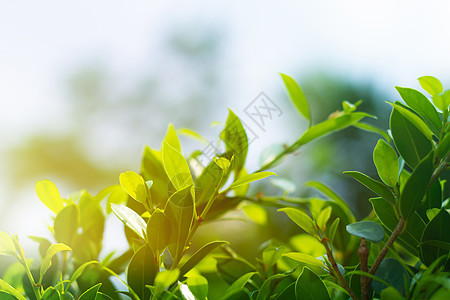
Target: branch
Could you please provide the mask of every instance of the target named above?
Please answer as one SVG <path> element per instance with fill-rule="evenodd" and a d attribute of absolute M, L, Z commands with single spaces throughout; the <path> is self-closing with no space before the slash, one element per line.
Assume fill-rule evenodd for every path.
<path fill-rule="evenodd" d="M 361 271 L 364 272 L 368 272 L 368 262 L 369 250 L 367 247 L 366 241 L 363 237 L 360 244 L 360 246 L 358 249 L 358 255 L 360 258 Z M 361 275 L 360 283 L 361 285 L 361 300 L 368 300 L 369 298 L 370 288 L 368 284 L 367 283 L 368 277 Z"/>

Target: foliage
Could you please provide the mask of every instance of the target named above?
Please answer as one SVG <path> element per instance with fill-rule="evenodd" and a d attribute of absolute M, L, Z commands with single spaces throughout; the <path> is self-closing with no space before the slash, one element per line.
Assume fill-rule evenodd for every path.
<path fill-rule="evenodd" d="M 334 112 L 328 119 L 313 125 L 307 100 L 298 84 L 289 76 L 281 74 L 291 99 L 300 114 L 308 120 L 308 127 L 294 143 L 270 154 L 256 172 L 250 172 L 245 168 L 249 144 L 245 127 L 236 114 L 230 110 L 224 129 L 219 135 L 225 149 L 216 153 L 205 165 L 201 162 L 202 151 L 197 150 L 189 155 L 183 155 L 178 133 L 205 139 L 191 130 L 176 131 L 171 125 L 159 150 L 146 147 L 142 159 L 140 173 L 129 171 L 119 175 L 119 184 L 107 187 L 94 196 L 83 190 L 63 199 L 56 186 L 48 179 L 36 183 L 36 194 L 54 215 L 51 230 L 54 241 L 38 237 L 30 237 L 38 243 L 41 262 L 39 267 L 26 257 L 17 237 L 0 231 L 0 254 L 15 257 L 18 262 L 10 266 L 0 281 L 0 299 L 119 299 L 124 296 L 133 299 L 208 299 L 215 288 L 211 275 L 205 269 L 205 261 L 213 259 L 213 268 L 228 285 L 221 295 L 221 299 L 368 299 L 444 299 L 450 297 L 449 262 L 450 228 L 449 201 L 443 198 L 448 185 L 440 177 L 447 170 L 449 162 L 450 135 L 447 121 L 449 113 L 448 94 L 436 78 L 428 76 L 419 79 L 421 85 L 432 97 L 431 101 L 419 91 L 407 88 L 396 88 L 404 101 L 391 103 L 390 130 L 386 132 L 360 121 L 372 115 L 356 111 L 359 103 L 342 102 L 342 111 Z M 319 181 L 307 184 L 319 191 L 326 197 L 300 198 L 286 196 L 296 187 L 289 179 L 277 177 L 272 183 L 284 192 L 280 197 L 249 192 L 250 183 L 275 175 L 269 171 L 287 155 L 296 151 L 302 146 L 323 136 L 353 126 L 382 136 L 373 150 L 373 159 L 380 181 L 357 171 L 344 172 L 378 195 L 370 200 L 374 211 L 358 223 L 349 205 L 331 189 Z M 211 241 L 192 254 L 191 242 L 199 227 L 207 222 L 220 221 L 230 211 L 242 207 L 249 217 L 259 224 L 267 220 L 263 206 L 276 206 L 304 232 L 286 243 L 273 239 L 260 246 L 260 256 L 254 261 L 248 261 L 233 251 L 226 241 Z M 100 261 L 105 218 L 112 213 L 123 222 L 129 249 L 119 255 L 111 253 Z M 122 281 L 128 290 L 117 292 L 113 279 Z"/>

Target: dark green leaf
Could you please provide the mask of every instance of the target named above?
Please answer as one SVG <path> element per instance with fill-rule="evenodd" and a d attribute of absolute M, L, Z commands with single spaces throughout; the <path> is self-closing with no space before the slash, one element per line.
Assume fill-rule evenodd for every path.
<path fill-rule="evenodd" d="M 439 158 L 444 158 L 450 150 L 450 134 L 446 134 L 444 138 L 439 142 L 437 153 Z"/>
<path fill-rule="evenodd" d="M 256 273 L 257 272 L 250 272 L 245 274 L 240 277 L 229 287 L 225 293 L 224 297 L 221 299 L 226 299 L 235 294 L 241 291 L 247 283 Z"/>
<path fill-rule="evenodd" d="M 350 224 L 346 226 L 346 229 L 349 233 L 359 237 L 364 238 L 372 242 L 377 243 L 378 243 L 384 240 L 384 236 L 385 234 L 383 228 L 378 224 L 374 222 L 370 221 L 360 221 L 362 222 L 358 222 Z"/>
<path fill-rule="evenodd" d="M 150 299 L 150 291 L 144 285 L 153 285 L 157 272 L 157 268 L 154 255 L 150 247 L 146 244 L 140 248 L 133 256 L 128 267 L 127 276 L 127 281 L 129 285 L 138 296 L 142 299 Z"/>
<path fill-rule="evenodd" d="M 192 269 L 193 268 L 204 258 L 212 251 L 218 247 L 224 245 L 228 244 L 228 242 L 224 241 L 214 241 L 207 244 L 202 247 L 189 258 L 180 268 L 180 276 L 182 276 Z"/>
<path fill-rule="evenodd" d="M 96 300 L 98 291 L 99 291 L 100 287 L 102 284 L 100 283 L 96 285 L 85 291 L 79 298 L 79 300 Z"/>
<path fill-rule="evenodd" d="M 430 179 L 432 175 L 433 171 L 433 152 L 430 152 L 416 167 L 407 181 L 401 193 L 399 200 L 399 207 L 401 215 L 406 219 L 410 217 L 420 205 L 422 200 L 426 194 Z"/>
<path fill-rule="evenodd" d="M 389 188 L 382 183 L 373 179 L 366 175 L 362 173 L 355 171 L 347 171 L 343 173 L 351 176 L 365 186 L 374 192 L 393 205 L 396 203 L 395 198 L 393 194 Z"/>
<path fill-rule="evenodd" d="M 321 299 L 325 300 L 330 298 L 327 288 L 319 277 L 307 267 L 304 267 L 302 273 L 298 278 L 295 285 L 296 297 L 297 300 L 316 300 Z"/>
<path fill-rule="evenodd" d="M 167 245 L 169 241 L 171 229 L 170 226 L 170 221 L 164 212 L 160 209 L 156 209 L 151 216 L 147 224 L 147 238 L 150 246 L 155 254 L 161 253 Z"/>
<path fill-rule="evenodd" d="M 408 287 L 405 286 L 405 282 L 409 282 L 410 278 L 408 273 L 400 262 L 393 258 L 385 258 L 381 263 L 375 274 L 375 276 L 385 281 L 390 285 L 396 289 L 402 294 L 404 294 Z M 375 280 L 371 282 L 371 287 L 380 295 L 381 291 L 388 287 L 384 284 Z"/>
<path fill-rule="evenodd" d="M 439 136 L 439 132 L 435 133 L 434 134 L 427 125 L 423 120 L 423 119 L 407 106 L 398 101 L 393 104 L 392 104 L 397 111 L 406 119 L 410 122 L 424 135 L 432 142 L 432 138 L 433 134 L 437 136 Z"/>
<path fill-rule="evenodd" d="M 2 291 L 0 291 L 0 299 L 5 300 L 17 300 L 17 298 L 6 292 Z M 59 300 L 59 295 L 58 298 L 44 298 L 44 297 L 41 299 L 45 300 L 49 299 L 54 300 L 52 299 Z"/>
<path fill-rule="evenodd" d="M 263 284 L 259 290 L 256 300 L 267 300 L 271 299 L 271 297 L 275 289 L 280 282 L 282 280 L 291 274 L 275 274 L 265 280 Z"/>
<path fill-rule="evenodd" d="M 298 110 L 309 122 L 311 125 L 311 116 L 309 106 L 306 98 L 303 93 L 303 92 L 300 87 L 295 81 L 294 79 L 287 75 L 283 74 L 280 73 L 289 94 L 291 100 Z"/>
<path fill-rule="evenodd" d="M 425 242 L 434 240 L 449 243 L 450 243 L 450 215 L 445 209 L 441 209 L 441 210 L 428 224 L 425 229 L 422 236 L 421 243 L 420 252 L 421 258 L 424 264 L 428 266 L 436 259 L 441 256 L 449 253 L 447 246 L 428 244 Z"/>

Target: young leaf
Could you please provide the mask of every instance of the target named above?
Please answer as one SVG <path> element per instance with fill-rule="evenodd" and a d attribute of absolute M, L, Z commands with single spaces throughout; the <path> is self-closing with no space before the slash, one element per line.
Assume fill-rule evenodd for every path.
<path fill-rule="evenodd" d="M 418 164 L 407 181 L 401 193 L 399 200 L 399 207 L 401 215 L 406 219 L 410 217 L 420 205 L 422 200 L 426 194 L 430 179 L 432 175 L 433 171 L 433 150 L 421 161 Z"/>
<path fill-rule="evenodd" d="M 123 205 L 117 204 L 111 204 L 112 210 L 117 217 L 126 225 L 131 229 L 138 235 L 145 240 L 146 231 L 147 225 L 145 221 L 133 210 Z"/>
<path fill-rule="evenodd" d="M 150 246 L 155 254 L 161 253 L 167 245 L 169 241 L 171 228 L 170 227 L 170 220 L 162 210 L 156 209 L 151 216 L 147 224 L 147 238 Z"/>
<path fill-rule="evenodd" d="M 121 173 L 119 179 L 121 187 L 129 194 L 132 198 L 141 203 L 145 203 L 147 198 L 148 189 L 145 181 L 141 175 L 131 171 L 127 171 L 129 172 Z"/>
<path fill-rule="evenodd" d="M 294 79 L 287 75 L 283 74 L 280 73 L 289 94 L 291 100 L 298 110 L 309 122 L 310 125 L 311 123 L 311 116 L 309 106 L 306 98 L 303 93 L 303 92 L 300 87 L 295 81 Z"/>
<path fill-rule="evenodd" d="M 164 141 L 175 149 L 179 152 L 181 152 L 181 147 L 179 139 L 173 125 L 171 124 L 170 123 L 168 131 L 164 139 Z"/>
<path fill-rule="evenodd" d="M 127 274 L 127 281 L 130 286 L 135 293 L 142 299 L 150 299 L 151 292 L 145 285 L 153 285 L 157 273 L 157 269 L 156 260 L 154 255 L 150 247 L 146 243 L 134 254 L 129 264 Z"/>
<path fill-rule="evenodd" d="M 192 185 L 193 185 L 193 180 L 187 163 L 181 152 L 174 148 L 165 141 L 163 141 L 162 152 L 162 157 L 165 170 L 170 180 L 176 189 L 176 190 L 180 190 Z"/>
<path fill-rule="evenodd" d="M 317 219 L 317 225 L 321 230 L 325 231 L 326 227 L 326 223 L 327 223 L 331 215 L 332 209 L 329 205 L 328 207 L 327 207 L 321 211 Z"/>
<path fill-rule="evenodd" d="M 314 236 L 317 236 L 317 231 L 314 223 L 312 219 L 306 213 L 299 209 L 287 207 L 288 208 L 282 208 L 277 210 L 280 211 L 285 212 L 292 221 L 293 221 L 304 230 L 310 234 Z"/>
<path fill-rule="evenodd" d="M 408 165 L 413 168 L 431 151 L 432 147 L 431 141 L 394 107 L 391 114 L 390 123 L 391 132 L 397 149 L 400 154 Z"/>
<path fill-rule="evenodd" d="M 400 94 L 405 103 L 424 119 L 425 123 L 431 128 L 434 133 L 438 135 L 441 127 L 442 127 L 442 123 L 438 113 L 430 101 L 423 94 L 418 91 L 413 89 L 407 88 L 395 87 Z"/>
<path fill-rule="evenodd" d="M 198 264 L 204 258 L 212 251 L 218 247 L 224 245 L 229 244 L 228 242 L 224 241 L 214 241 L 207 244 L 202 247 L 189 258 L 180 268 L 180 276 L 184 275 Z"/>
<path fill-rule="evenodd" d="M 394 196 L 389 188 L 380 182 L 375 180 L 364 174 L 356 171 L 347 171 L 342 173 L 349 175 L 374 192 L 385 199 L 387 201 L 393 205 L 395 205 L 396 201 Z"/>
<path fill-rule="evenodd" d="M 179 269 L 175 269 L 173 270 L 165 270 L 161 272 L 157 273 L 155 280 L 156 294 L 157 295 L 159 295 L 165 289 L 171 285 L 176 282 L 179 277 Z"/>
<path fill-rule="evenodd" d="M 400 114 L 410 122 L 425 136 L 432 142 L 432 138 L 433 134 L 437 136 L 439 136 L 439 130 L 435 130 L 434 134 L 433 132 L 422 119 L 408 107 L 399 102 L 395 102 L 393 105 L 395 109 L 397 109 Z"/>
<path fill-rule="evenodd" d="M 192 276 L 188 277 L 187 282 L 186 282 L 193 295 L 197 298 L 195 299 L 203 300 L 207 299 L 208 291 L 208 282 L 206 278 L 200 275 L 194 275 L 196 276 Z"/>
<path fill-rule="evenodd" d="M 10 285 L 6 282 L 4 280 L 0 279 L 0 289 L 1 291 L 5 291 L 12 295 L 18 299 L 21 300 L 27 300 L 23 295 Z"/>
<path fill-rule="evenodd" d="M 13 242 L 11 239 L 11 238 L 6 232 L 0 231 L 0 255 L 14 256 L 16 253 L 15 247 Z"/>
<path fill-rule="evenodd" d="M 265 209 L 259 205 L 255 204 L 250 204 L 245 206 L 244 205 L 243 209 L 246 215 L 252 220 L 256 223 L 260 225 L 265 225 L 267 222 L 267 213 Z"/>
<path fill-rule="evenodd" d="M 384 240 L 385 233 L 381 225 L 371 221 L 362 221 L 360 222 L 353 223 L 346 226 L 346 230 L 351 234 L 365 239 L 370 241 L 374 243 L 378 243 Z"/>
<path fill-rule="evenodd" d="M 276 176 L 276 174 L 272 172 L 263 171 L 263 172 L 252 173 L 240 178 L 232 183 L 226 190 L 228 190 L 236 188 L 265 178 L 269 176 L 274 175 Z"/>
<path fill-rule="evenodd" d="M 432 99 L 434 104 L 443 112 L 447 110 L 450 104 L 450 90 L 448 90 L 446 91 L 434 96 L 433 97 Z"/>
<path fill-rule="evenodd" d="M 55 238 L 57 242 L 66 244 L 71 245 L 72 242 L 76 234 L 80 224 L 80 214 L 79 207 L 74 204 L 70 204 L 63 208 L 56 216 L 54 223 L 54 232 Z"/>
<path fill-rule="evenodd" d="M 248 139 L 244 127 L 241 122 L 239 118 L 229 109 L 229 114 L 226 122 L 225 127 L 221 134 L 221 139 L 224 141 L 227 152 L 231 152 L 235 157 L 235 162 L 234 169 L 236 174 L 239 174 L 240 170 L 244 167 L 247 155 L 248 149 Z"/>
<path fill-rule="evenodd" d="M 321 299 L 326 300 L 330 298 L 328 291 L 322 280 L 313 272 L 308 268 L 304 266 L 302 273 L 298 278 L 295 285 L 296 300 L 312 300 Z"/>
<path fill-rule="evenodd" d="M 388 143 L 392 140 L 391 139 L 389 135 L 386 131 L 379 128 L 373 125 L 363 122 L 359 122 L 353 125 L 353 126 L 357 128 L 361 129 L 368 132 L 372 132 L 381 135 Z"/>
<path fill-rule="evenodd" d="M 436 95 L 443 92 L 443 87 L 441 82 L 436 78 L 432 76 L 424 76 L 419 78 L 418 79 L 420 84 L 424 90 L 428 92 L 431 96 L 435 96 Z"/>
<path fill-rule="evenodd" d="M 397 183 L 397 179 L 399 171 L 398 160 L 397 154 L 393 148 L 383 140 L 380 139 L 377 144 L 374 150 L 373 155 L 373 159 L 379 175 L 383 182 L 387 185 L 391 187 L 395 187 Z"/>
<path fill-rule="evenodd" d="M 323 267 L 324 265 L 324 263 L 320 260 L 310 255 L 298 252 L 290 252 L 282 255 L 283 256 L 288 257 L 299 262 L 307 264 L 313 266 L 319 267 Z"/>
<path fill-rule="evenodd" d="M 58 213 L 63 207 L 63 202 L 61 198 L 60 194 L 57 188 L 54 183 L 49 180 L 42 180 L 37 182 L 35 187 L 36 193 L 41 201 L 51 210 L 55 213 Z"/>
<path fill-rule="evenodd" d="M 84 292 L 79 298 L 79 300 L 95 300 L 97 299 L 97 295 L 101 285 L 102 285 L 102 283 L 98 283 Z"/>
<path fill-rule="evenodd" d="M 65 293 L 67 293 L 68 290 L 72 283 L 76 281 L 83 273 L 88 266 L 99 263 L 96 261 L 90 261 L 83 264 L 75 270 L 75 271 L 70 278 L 66 285 L 65 289 Z"/>
<path fill-rule="evenodd" d="M 42 261 L 40 268 L 40 278 L 39 282 L 42 282 L 42 279 L 44 275 L 50 267 L 52 263 L 51 261 L 54 256 L 59 252 L 64 251 L 71 251 L 72 249 L 68 246 L 64 244 L 60 243 L 56 243 L 58 244 L 54 244 L 49 247 L 43 260 Z"/>
<path fill-rule="evenodd" d="M 42 296 L 42 300 L 60 300 L 61 298 L 60 292 L 56 289 L 54 287 L 50 287 L 46 289 Z M 3 298 L 0 297 L 2 300 Z M 80 298 L 81 300 L 81 297 Z"/>
<path fill-rule="evenodd" d="M 256 273 L 257 272 L 250 272 L 243 275 L 238 279 L 229 287 L 225 293 L 225 294 L 222 299 L 226 299 L 231 296 L 241 291 L 247 283 Z"/>
<path fill-rule="evenodd" d="M 334 239 L 340 220 L 340 218 L 336 218 L 332 224 L 329 231 L 328 236 L 329 234 L 329 239 L 330 241 L 332 245 L 334 240 Z"/>

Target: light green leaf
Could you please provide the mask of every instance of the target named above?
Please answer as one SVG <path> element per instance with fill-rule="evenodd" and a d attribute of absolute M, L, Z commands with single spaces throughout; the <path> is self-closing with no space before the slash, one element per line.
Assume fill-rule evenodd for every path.
<path fill-rule="evenodd" d="M 327 223 L 331 215 L 332 210 L 331 206 L 329 206 L 327 207 L 321 211 L 317 219 L 317 225 L 321 230 L 325 231 L 326 227 L 326 223 Z"/>
<path fill-rule="evenodd" d="M 79 267 L 76 270 L 72 275 L 67 283 L 65 289 L 66 294 L 68 290 L 72 283 L 76 281 L 83 273 L 85 269 L 89 266 L 94 264 L 98 264 L 98 262 L 96 261 L 90 261 L 83 264 Z"/>
<path fill-rule="evenodd" d="M 156 255 L 160 254 L 164 250 L 167 245 L 169 241 L 171 228 L 170 227 L 170 220 L 162 210 L 156 209 L 151 216 L 147 224 L 147 237 L 149 244 L 153 251 Z"/>
<path fill-rule="evenodd" d="M 428 92 L 431 96 L 435 96 L 436 95 L 443 92 L 443 87 L 441 82 L 436 78 L 432 76 L 424 76 L 419 78 L 418 79 L 420 84 L 424 90 Z"/>
<path fill-rule="evenodd" d="M 336 218 L 332 224 L 329 231 L 329 239 L 331 243 L 332 245 L 334 240 L 334 239 L 340 220 L 340 218 Z"/>
<path fill-rule="evenodd" d="M 426 214 L 430 222 L 440 211 L 440 209 L 436 208 L 431 208 L 426 211 Z"/>
<path fill-rule="evenodd" d="M 42 296 L 42 300 L 60 300 L 61 298 L 60 292 L 56 289 L 54 287 L 50 287 L 46 289 Z M 86 300 L 85 298 L 84 300 Z M 81 300 L 81 297 L 80 298 Z"/>
<path fill-rule="evenodd" d="M 42 180 L 37 182 L 35 187 L 36 193 L 41 201 L 51 210 L 56 213 L 63 209 L 63 202 L 59 192 L 57 188 L 54 183 L 49 180 Z"/>
<path fill-rule="evenodd" d="M 168 131 L 164 139 L 164 141 L 179 152 L 181 153 L 181 147 L 179 139 L 173 125 L 171 124 L 170 123 Z"/>
<path fill-rule="evenodd" d="M 6 233 L 2 231 L 0 231 L 0 255 L 14 256 L 16 253 L 15 247 L 13 242 L 10 236 Z"/>
<path fill-rule="evenodd" d="M 433 97 L 432 99 L 434 104 L 442 111 L 446 111 L 447 110 L 449 105 L 450 105 L 450 90 L 448 90 L 446 91 L 434 96 Z"/>
<path fill-rule="evenodd" d="M 314 237 L 309 234 L 305 233 L 302 233 L 291 237 L 289 241 L 295 251 L 310 255 L 314 257 L 319 257 L 325 254 L 326 254 L 326 250 L 322 243 L 319 241 Z"/>
<path fill-rule="evenodd" d="M 270 245 L 264 249 L 262 255 L 263 263 L 270 267 L 276 264 L 279 258 L 281 258 L 282 254 L 283 254 L 288 251 L 287 248 L 288 247 L 276 245 L 278 246 L 272 245 Z"/>
<path fill-rule="evenodd" d="M 158 295 L 165 289 L 171 285 L 175 282 L 176 282 L 179 277 L 180 270 L 178 269 L 174 269 L 172 270 L 165 270 L 157 274 L 155 279 L 156 295 Z"/>
<path fill-rule="evenodd" d="M 317 231 L 314 223 L 312 219 L 306 213 L 299 209 L 287 207 L 288 208 L 284 208 L 278 209 L 278 211 L 285 212 L 292 221 L 293 221 L 304 230 L 309 233 L 315 236 L 317 236 Z"/>
<path fill-rule="evenodd" d="M 346 226 L 346 230 L 351 234 L 359 237 L 364 238 L 374 243 L 378 243 L 384 240 L 385 233 L 381 225 L 377 223 L 370 221 L 363 221 L 359 222 L 353 223 Z"/>
<path fill-rule="evenodd" d="M 324 267 L 324 263 L 320 260 L 310 255 L 304 253 L 296 252 L 291 252 L 281 255 L 287 257 L 288 257 L 299 262 L 307 264 L 318 267 Z"/>
<path fill-rule="evenodd" d="M 240 178 L 232 183 L 226 190 L 228 190 L 236 188 L 265 178 L 269 176 L 274 175 L 276 176 L 276 174 L 272 172 L 263 171 L 263 172 L 252 173 Z"/>
<path fill-rule="evenodd" d="M 226 299 L 232 295 L 233 295 L 241 291 L 247 283 L 256 273 L 257 272 L 250 272 L 245 274 L 240 277 L 229 287 L 225 293 L 225 294 L 222 299 Z"/>
<path fill-rule="evenodd" d="M 174 186 L 176 190 L 180 190 L 192 185 L 193 185 L 193 180 L 187 162 L 183 156 L 178 150 L 174 148 L 165 141 L 163 141 L 162 152 L 162 158 L 164 167 L 167 175 Z"/>
<path fill-rule="evenodd" d="M 396 201 L 394 196 L 389 188 L 382 183 L 373 179 L 366 175 L 362 173 L 355 171 L 347 171 L 343 173 L 349 175 L 371 190 L 380 196 L 393 205 L 395 205 Z"/>
<path fill-rule="evenodd" d="M 147 224 L 135 211 L 123 205 L 119 204 L 111 204 L 112 210 L 117 217 L 126 225 L 131 229 L 138 235 L 145 240 Z"/>
<path fill-rule="evenodd" d="M 243 209 L 246 215 L 252 220 L 256 223 L 260 225 L 265 225 L 267 222 L 267 213 L 265 209 L 259 205 L 255 204 L 244 205 Z"/>
<path fill-rule="evenodd" d="M 399 173 L 398 158 L 396 153 L 394 149 L 387 143 L 383 140 L 380 139 L 377 144 L 374 150 L 373 155 L 373 159 L 379 175 L 383 182 L 387 185 L 391 187 L 395 187 L 397 183 L 398 173 Z"/>
<path fill-rule="evenodd" d="M 227 152 L 231 152 L 235 158 L 235 162 L 234 169 L 237 176 L 243 167 L 244 167 L 247 155 L 248 149 L 248 140 L 246 132 L 243 125 L 238 117 L 234 113 L 233 111 L 229 110 L 229 114 L 226 122 L 225 127 L 221 134 L 221 139 L 224 141 L 226 150 Z"/>
<path fill-rule="evenodd" d="M 103 283 L 98 283 L 84 292 L 79 298 L 79 300 L 96 300 L 97 296 L 97 294 L 102 284 Z"/>
<path fill-rule="evenodd" d="M 426 194 L 429 182 L 433 172 L 433 153 L 435 152 L 430 152 L 423 160 L 418 163 L 411 175 L 406 182 L 399 199 L 399 207 L 401 215 L 406 219 L 410 217 L 420 205 L 422 200 Z"/>
<path fill-rule="evenodd" d="M 50 267 L 52 263 L 51 261 L 54 256 L 58 253 L 62 251 L 71 251 L 72 249 L 68 246 L 64 244 L 60 243 L 56 243 L 58 244 L 53 244 L 48 248 L 45 256 L 43 260 L 42 261 L 40 269 L 40 278 L 39 282 L 42 282 L 42 279 L 45 274 Z"/>
<path fill-rule="evenodd" d="M 391 286 L 392 287 L 388 287 L 382 290 L 380 296 L 380 300 L 400 300 L 404 299 L 397 289 Z"/>
<path fill-rule="evenodd" d="M 0 289 L 1 291 L 5 291 L 14 296 L 18 299 L 21 300 L 27 300 L 23 295 L 6 282 L 4 280 L 0 279 Z"/>
<path fill-rule="evenodd" d="M 319 300 L 317 299 L 325 300 L 329 300 L 330 298 L 328 291 L 322 280 L 313 272 L 308 268 L 304 266 L 302 273 L 298 278 L 296 282 L 295 288 L 296 298 L 298 300 Z"/>
<path fill-rule="evenodd" d="M 193 276 L 189 276 L 187 280 L 187 284 L 190 290 L 195 297 L 200 300 L 205 300 L 208 294 L 208 282 L 206 278 L 200 275 L 197 275 Z"/>
<path fill-rule="evenodd" d="M 63 208 L 56 216 L 54 223 L 54 235 L 57 242 L 71 245 L 71 244 L 77 233 L 77 231 L 80 225 L 80 211 L 78 205 L 70 204 Z"/>
<path fill-rule="evenodd" d="M 363 122 L 359 122 L 353 125 L 353 126 L 357 128 L 361 129 L 368 132 L 372 132 L 380 135 L 388 142 L 392 141 L 391 140 L 390 136 L 388 135 L 386 131 L 379 128 L 373 125 Z"/>
<path fill-rule="evenodd" d="M 306 98 L 303 93 L 303 92 L 300 87 L 295 81 L 294 79 L 287 75 L 283 74 L 280 73 L 289 94 L 291 100 L 298 110 L 309 122 L 311 125 L 311 116 L 309 106 Z"/>
<path fill-rule="evenodd" d="M 180 271 L 180 276 L 182 276 L 192 269 L 193 268 L 199 263 L 212 251 L 218 247 L 224 245 L 229 244 L 228 242 L 224 241 L 214 241 L 207 244 L 202 247 L 196 252 L 181 266 Z"/>
<path fill-rule="evenodd" d="M 145 181 L 141 175 L 131 171 L 127 171 L 129 172 L 121 173 L 119 179 L 121 187 L 129 194 L 132 198 L 141 203 L 145 203 L 147 198 L 148 189 Z"/>
<path fill-rule="evenodd" d="M 204 137 L 198 133 L 191 129 L 187 128 L 181 128 L 177 130 L 178 133 L 195 139 L 199 141 L 204 144 L 209 144 L 209 141 Z"/>

